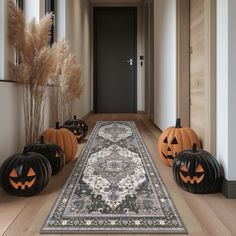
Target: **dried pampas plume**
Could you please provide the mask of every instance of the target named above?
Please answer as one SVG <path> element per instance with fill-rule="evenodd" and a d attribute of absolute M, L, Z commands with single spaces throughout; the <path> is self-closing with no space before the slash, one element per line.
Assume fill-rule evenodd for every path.
<path fill-rule="evenodd" d="M 51 62 L 54 69 L 54 74 L 51 78 L 50 84 L 53 84 L 59 86 L 60 82 L 60 77 L 62 73 L 62 67 L 65 61 L 69 56 L 70 52 L 68 44 L 65 40 L 62 40 L 57 43 L 55 43 L 53 44 L 51 49 L 53 53 L 54 57 L 56 57 L 56 60 L 52 61 L 54 62 Z"/>
<path fill-rule="evenodd" d="M 38 27 L 39 32 L 38 33 L 39 39 L 38 48 L 42 48 L 46 46 L 48 46 L 49 40 L 51 36 L 51 30 L 49 30 L 52 26 L 52 18 L 53 16 L 51 12 L 50 14 L 48 14 L 44 17 L 42 19 Z"/>
<path fill-rule="evenodd" d="M 76 60 L 75 56 L 70 54 L 68 59 L 67 59 L 62 67 L 62 76 L 61 85 L 62 91 L 64 95 L 66 100 L 71 100 L 76 99 L 80 97 L 83 90 L 83 84 L 82 84 L 80 79 L 81 77 L 81 65 L 76 64 Z"/>
<path fill-rule="evenodd" d="M 14 2 L 11 0 L 9 0 L 8 3 L 8 8 L 9 12 L 8 17 L 8 37 L 10 45 L 14 46 L 18 51 L 19 51 L 23 50 L 24 46 L 24 36 L 25 24 L 25 20 L 22 12 L 20 9 L 16 8 Z"/>
<path fill-rule="evenodd" d="M 70 53 L 68 43 L 64 40 L 53 44 L 52 48 L 48 45 L 52 23 L 52 14 L 48 14 L 42 18 L 39 23 L 33 18 L 27 25 L 22 11 L 17 8 L 12 0 L 8 0 L 9 18 L 9 40 L 10 44 L 16 51 L 18 62 L 9 64 L 11 78 L 23 84 L 24 88 L 24 93 L 23 97 L 25 121 L 26 144 L 37 141 L 38 137 L 45 127 L 45 122 L 46 118 L 45 109 L 49 96 L 52 100 L 50 102 L 52 106 L 52 119 L 62 121 L 72 115 L 72 111 L 73 103 L 80 98 L 83 90 L 83 85 L 81 79 L 81 67 L 78 63 L 75 56 Z M 54 85 L 49 88 L 49 84 Z M 50 90 L 52 94 L 48 94 Z"/>
<path fill-rule="evenodd" d="M 60 72 L 59 81 L 58 80 L 60 90 L 58 93 L 58 97 L 57 103 L 60 107 L 61 108 L 57 109 L 58 116 L 58 120 L 63 121 L 64 121 L 72 117 L 73 111 L 73 107 L 76 102 L 81 96 L 82 95 L 84 86 L 81 80 L 81 65 L 79 65 L 77 61 L 75 56 L 71 54 L 68 54 L 68 58 L 66 58 L 60 68 Z M 55 113 L 57 112 L 54 109 Z"/>

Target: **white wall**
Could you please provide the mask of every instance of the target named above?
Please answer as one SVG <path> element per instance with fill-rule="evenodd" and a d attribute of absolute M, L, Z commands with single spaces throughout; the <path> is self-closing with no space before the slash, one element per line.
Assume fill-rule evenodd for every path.
<path fill-rule="evenodd" d="M 20 104 L 18 94 L 19 90 L 16 85 L 17 84 L 6 82 L 0 82 L 0 108 L 1 112 L 0 133 L 0 164 L 10 155 L 14 153 L 19 151 L 19 147 L 21 143 L 19 140 L 21 139 L 20 132 L 22 125 L 22 119 L 20 108 Z M 0 40 L 0 79 L 8 79 L 8 54 L 7 29 L 7 0 L 3 0 L 5 1 L 0 1 L 0 33 L 1 31 Z"/>
<path fill-rule="evenodd" d="M 145 26 L 144 21 L 145 23 L 145 17 L 144 12 L 142 8 L 142 4 L 137 7 L 137 111 L 139 111 L 144 112 L 145 110 L 145 66 L 145 59 L 143 62 L 143 66 L 141 66 L 141 62 L 140 58 L 141 54 L 143 57 L 145 54 Z"/>
<path fill-rule="evenodd" d="M 23 110 L 22 103 L 22 92 L 19 85 L 14 83 L 4 82 L 0 82 L 0 107 L 1 111 L 0 134 L 0 164 L 9 156 L 15 153 L 22 151 L 24 144 L 25 139 L 24 138 L 23 115 L 22 108 Z"/>
<path fill-rule="evenodd" d="M 22 151 L 25 144 L 24 127 L 23 99 L 23 93 L 21 85 L 15 83 L 7 82 L 0 82 L 0 108 L 1 112 L 0 133 L 0 165 L 9 156 L 15 153 Z M 0 14 L 0 26 L 1 32 L 6 32 L 0 35 L 0 79 L 8 79 L 7 66 L 8 65 L 9 51 L 7 39 L 7 24 L 6 15 L 7 9 L 4 10 L 4 5 L 7 0 L 5 0 L 0 2 L 0 8 L 2 12 Z M 26 0 L 24 3 L 25 14 L 27 21 L 30 21 L 34 16 L 37 21 L 44 15 L 45 8 L 44 1 L 36 0 Z"/>
<path fill-rule="evenodd" d="M 162 130 L 175 123 L 176 115 L 176 23 L 176 0 L 155 0 L 154 3 L 154 123 Z"/>
<path fill-rule="evenodd" d="M 57 29 L 57 39 L 59 40 L 65 38 L 69 43 L 72 53 L 76 55 L 79 61 L 82 66 L 82 76 L 83 82 L 85 86 L 83 95 L 78 103 L 75 107 L 75 113 L 78 117 L 82 117 L 88 114 L 91 110 L 91 71 L 90 67 L 91 63 L 90 38 L 90 5 L 89 1 L 85 0 L 69 0 L 71 1 L 60 0 L 58 4 Z"/>
<path fill-rule="evenodd" d="M 21 86 L 14 83 L 6 82 L 0 82 L 0 108 L 1 112 L 0 133 L 0 165 L 8 156 L 18 152 L 22 151 L 25 142 L 24 131 L 24 125 L 23 108 L 22 95 L 23 97 Z M 8 46 L 7 35 L 7 0 L 3 0 L 5 1 L 0 1 L 0 33 L 1 31 L 0 40 L 0 79 L 8 79 L 8 67 L 7 69 L 9 55 L 10 51 Z M 24 4 L 25 10 L 25 14 L 27 21 L 31 20 L 34 16 L 38 21 L 44 14 L 44 10 L 45 8 L 44 1 L 40 0 L 25 0 Z"/>
<path fill-rule="evenodd" d="M 228 180 L 236 180 L 236 173 L 235 169 L 236 165 L 235 151 L 236 117 L 236 107 L 235 103 L 236 99 L 236 68 L 235 64 L 236 60 L 236 27 L 235 29 L 236 16 L 235 12 L 236 6 L 236 0 L 217 0 L 217 158 L 224 168 L 225 174 L 225 178 Z"/>
<path fill-rule="evenodd" d="M 90 5 L 89 1 L 85 0 L 70 0 L 69 8 L 68 6 L 67 11 L 67 22 L 66 26 L 68 31 L 68 38 L 71 44 L 71 49 L 74 54 L 78 57 L 79 61 L 82 66 L 82 79 L 85 86 L 84 88 L 84 92 L 75 110 L 78 116 L 82 117 L 91 111 L 90 103 L 91 105 L 91 78 L 90 71 L 91 71 L 90 67 L 91 63 L 90 56 L 91 53 L 90 48 Z"/>

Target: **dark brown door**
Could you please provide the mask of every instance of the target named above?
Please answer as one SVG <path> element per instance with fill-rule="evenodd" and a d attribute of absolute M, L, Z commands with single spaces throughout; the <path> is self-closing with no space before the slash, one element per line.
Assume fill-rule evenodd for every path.
<path fill-rule="evenodd" d="M 94 10 L 94 111 L 101 113 L 136 112 L 136 62 L 137 20 L 137 9 L 128 7 L 95 7 Z"/>

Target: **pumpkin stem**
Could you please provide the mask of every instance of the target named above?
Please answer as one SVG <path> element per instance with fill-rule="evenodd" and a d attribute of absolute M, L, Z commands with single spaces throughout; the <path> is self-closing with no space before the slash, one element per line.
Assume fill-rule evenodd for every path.
<path fill-rule="evenodd" d="M 192 152 L 196 153 L 197 151 L 197 143 L 193 143 L 192 148 Z"/>
<path fill-rule="evenodd" d="M 181 120 L 182 119 L 178 118 L 176 120 L 176 126 L 174 127 L 178 128 L 181 128 Z"/>
<path fill-rule="evenodd" d="M 56 129 L 60 129 L 59 121 L 57 121 L 56 124 Z"/>
<path fill-rule="evenodd" d="M 45 143 L 44 140 L 44 136 L 41 136 L 40 139 L 40 144 L 44 144 Z"/>
<path fill-rule="evenodd" d="M 77 119 L 76 115 L 74 115 L 74 119 Z"/>

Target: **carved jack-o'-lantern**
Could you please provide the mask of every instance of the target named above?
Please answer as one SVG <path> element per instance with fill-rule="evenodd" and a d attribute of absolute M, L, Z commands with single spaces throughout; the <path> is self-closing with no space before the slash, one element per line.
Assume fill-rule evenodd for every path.
<path fill-rule="evenodd" d="M 171 166 L 173 160 L 179 152 L 192 147 L 193 143 L 197 143 L 198 147 L 200 147 L 200 141 L 198 137 L 194 131 L 191 128 L 187 127 L 181 127 L 181 120 L 177 118 L 176 122 L 176 126 L 167 128 L 161 135 L 158 141 L 158 146 L 157 144 L 158 152 L 160 157 L 164 162 L 167 166 Z"/>
<path fill-rule="evenodd" d="M 78 143 L 82 140 L 84 136 L 82 128 L 80 126 L 68 125 L 64 125 L 60 127 L 63 128 L 70 130 L 68 131 L 70 131 L 74 134 L 76 138 Z"/>
<path fill-rule="evenodd" d="M 179 153 L 174 160 L 172 170 L 173 168 L 173 173 L 175 181 L 180 187 L 187 191 L 194 193 L 207 193 L 217 191 L 219 187 L 220 179 L 220 167 L 216 159 L 208 152 L 204 150 L 197 150 L 197 144 L 193 144 L 192 150 L 186 150 Z"/>
<path fill-rule="evenodd" d="M 87 134 L 88 130 L 88 125 L 85 123 L 86 122 L 80 119 L 77 119 L 76 115 L 75 114 L 74 119 L 68 120 L 63 124 L 66 126 L 75 126 L 81 128 L 83 133 L 82 136 L 79 141 L 83 139 Z"/>
<path fill-rule="evenodd" d="M 41 136 L 40 141 L 39 143 L 36 143 L 28 145 L 25 148 L 27 152 L 35 152 L 42 155 L 47 159 L 48 159 L 51 165 L 52 169 L 52 175 L 54 175 L 58 173 L 64 166 L 65 164 L 65 155 L 63 151 L 58 145 L 51 143 L 45 143 L 44 140 L 44 136 Z"/>
<path fill-rule="evenodd" d="M 0 170 L 0 180 L 1 184 L 5 191 L 13 195 L 20 196 L 24 196 L 26 197 L 34 195 L 38 193 L 45 188 L 49 181 L 52 173 L 51 167 L 49 161 L 43 156 L 39 154 L 31 152 L 27 152 L 25 148 L 23 154 L 16 154 L 8 158 L 3 164 Z"/>

